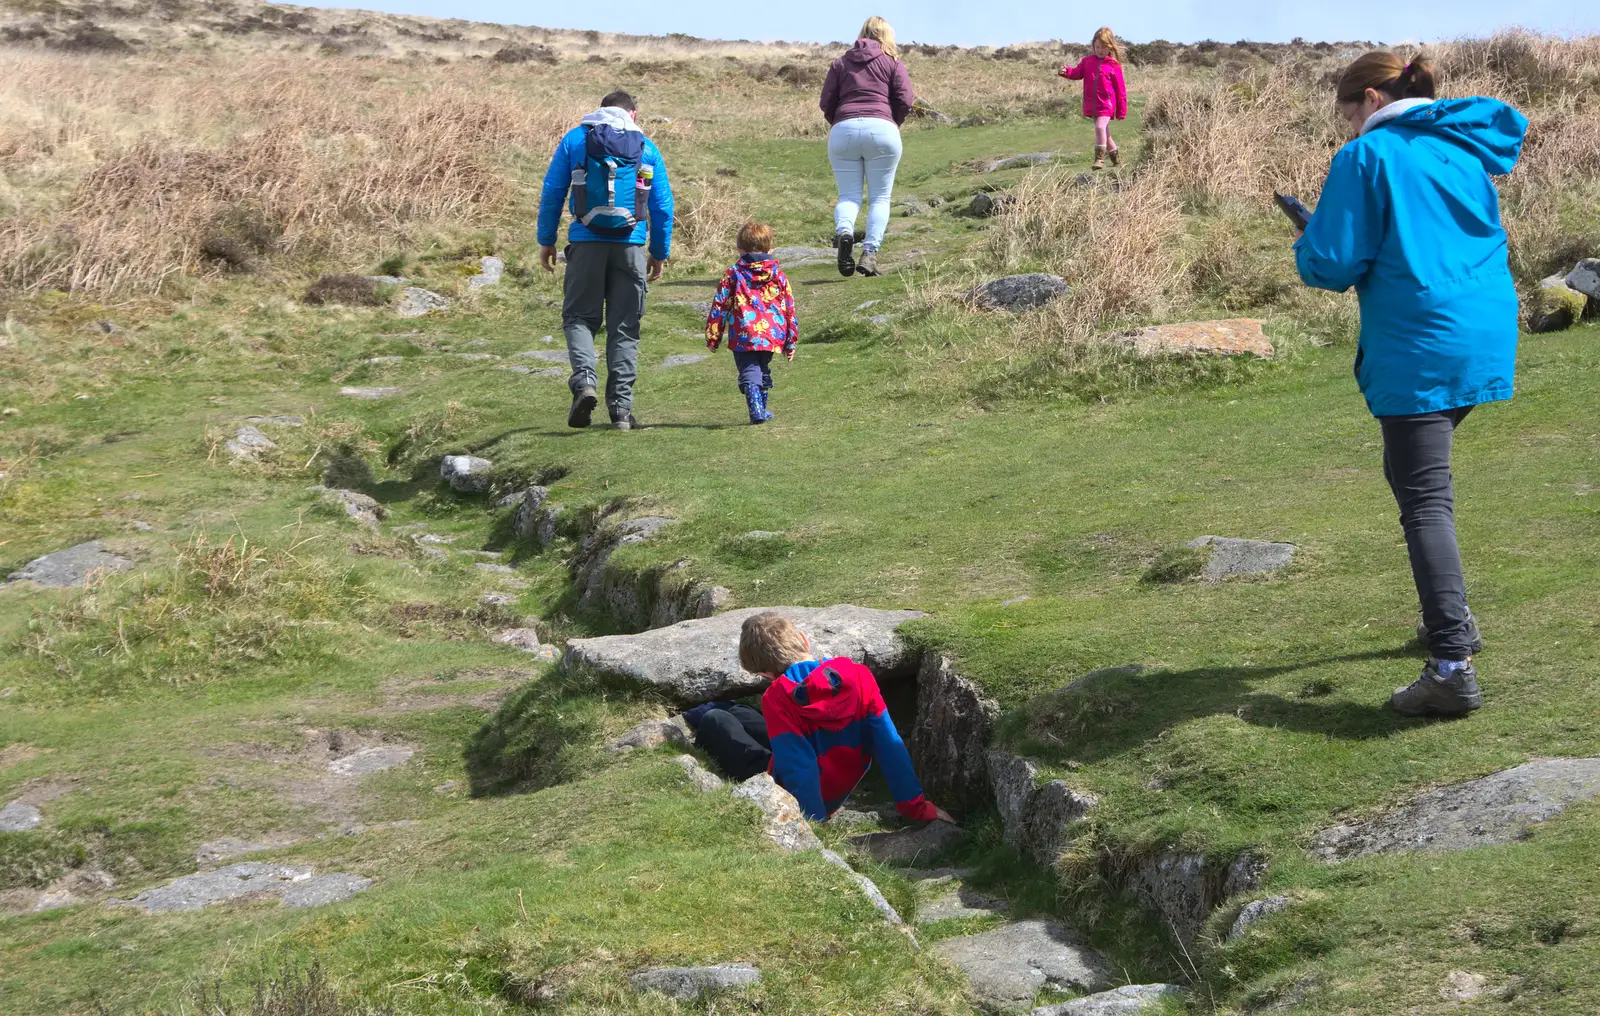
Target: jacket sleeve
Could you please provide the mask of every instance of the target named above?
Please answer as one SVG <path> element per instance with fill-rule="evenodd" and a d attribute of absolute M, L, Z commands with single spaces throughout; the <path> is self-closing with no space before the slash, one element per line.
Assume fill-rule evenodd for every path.
<path fill-rule="evenodd" d="M 915 104 L 915 96 L 906 66 L 902 61 L 894 60 L 891 75 L 889 94 L 890 110 L 896 124 L 903 125 Z"/>
<path fill-rule="evenodd" d="M 778 277 L 781 283 L 782 301 L 782 309 L 785 320 L 785 337 L 784 346 L 785 350 L 792 350 L 798 342 L 799 332 L 795 301 L 789 281 L 786 276 L 779 270 Z"/>
<path fill-rule="evenodd" d="M 909 820 L 929 822 L 937 817 L 935 806 L 926 799 L 906 747 L 889 715 L 876 682 L 869 672 L 864 672 L 860 678 L 863 705 L 866 711 L 863 723 L 866 743 L 872 759 L 881 767 L 899 812 Z"/>
<path fill-rule="evenodd" d="M 1113 81 L 1115 92 L 1115 120 L 1125 120 L 1128 112 L 1128 98 L 1124 74 L 1121 64 L 1117 63 L 1112 65 L 1114 70 Z"/>
<path fill-rule="evenodd" d="M 672 236 L 675 222 L 674 201 L 665 161 L 653 142 L 649 142 L 648 154 L 652 161 L 655 170 L 652 182 L 649 204 L 650 225 L 649 230 L 649 255 L 659 261 L 666 261 L 670 256 Z"/>
<path fill-rule="evenodd" d="M 571 183 L 572 169 L 566 137 L 562 138 L 553 155 L 543 182 L 536 231 L 537 242 L 542 246 L 553 246 L 558 242 L 560 222 Z"/>
<path fill-rule="evenodd" d="M 715 292 L 705 327 L 705 337 L 708 348 L 715 351 L 718 347 L 726 331 L 728 315 L 731 313 L 734 273 L 733 269 L 729 267 Z"/>
<path fill-rule="evenodd" d="M 1071 67 L 1063 66 L 1058 76 L 1071 80 L 1082 80 L 1085 75 L 1085 70 L 1084 66 L 1087 61 L 1087 56 L 1076 65 Z"/>
<path fill-rule="evenodd" d="M 1319 201 L 1303 235 L 1294 245 L 1297 269 L 1303 282 L 1310 287 L 1342 292 L 1364 279 L 1381 245 L 1385 229 L 1387 200 L 1379 181 L 1362 165 L 1361 150 L 1350 144 L 1334 157 Z"/>
<path fill-rule="evenodd" d="M 834 122 L 840 99 L 840 71 L 839 64 L 836 60 L 830 67 L 824 82 L 819 105 L 827 123 L 831 126 Z"/>
<path fill-rule="evenodd" d="M 819 762 L 811 743 L 804 737 L 796 720 L 785 707 L 787 700 L 780 694 L 773 694 L 771 687 L 762 700 L 762 714 L 767 723 L 773 753 L 772 774 L 776 782 L 794 796 L 807 818 L 816 821 L 827 821 L 828 814 L 821 790 Z"/>

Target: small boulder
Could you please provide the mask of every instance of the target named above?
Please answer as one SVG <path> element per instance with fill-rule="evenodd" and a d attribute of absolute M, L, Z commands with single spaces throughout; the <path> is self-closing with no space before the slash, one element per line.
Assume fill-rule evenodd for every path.
<path fill-rule="evenodd" d="M 1252 927 L 1270 915 L 1287 909 L 1291 902 L 1288 897 L 1279 895 L 1253 901 L 1244 906 L 1233 923 L 1226 937 L 1227 941 L 1231 942 L 1240 938 Z"/>
<path fill-rule="evenodd" d="M 1028 168 L 1049 163 L 1058 157 L 1058 153 L 1052 152 L 1035 152 L 992 160 L 987 166 L 984 172 L 993 173 L 1013 169 Z"/>
<path fill-rule="evenodd" d="M 768 838 L 784 851 L 795 852 L 821 848 L 821 844 L 801 811 L 796 799 L 764 772 L 743 782 L 733 792 L 734 797 L 752 802 L 765 816 L 764 831 Z"/>
<path fill-rule="evenodd" d="M 497 257 L 489 256 L 481 258 L 480 265 L 480 273 L 467 279 L 469 288 L 474 289 L 498 285 L 501 281 L 505 267 L 504 261 Z"/>
<path fill-rule="evenodd" d="M 387 511 L 385 507 L 368 495 L 356 491 L 318 486 L 311 489 L 321 493 L 324 498 L 342 507 L 348 517 L 364 525 L 376 529 L 380 520 L 386 517 Z"/>
<path fill-rule="evenodd" d="M 655 718 L 642 721 L 617 738 L 606 744 L 607 753 L 618 754 L 635 749 L 647 749 L 669 744 L 686 748 L 692 745 L 690 734 L 681 716 L 670 718 Z"/>
<path fill-rule="evenodd" d="M 997 195 L 984 192 L 979 192 L 972 197 L 967 209 L 967 214 L 972 217 L 981 218 L 988 218 L 1002 213 L 1010 207 L 1014 199 L 1008 195 Z"/>
<path fill-rule="evenodd" d="M 933 209 L 929 204 L 916 199 L 912 199 L 903 203 L 900 207 L 900 215 L 907 217 L 919 216 L 931 213 Z"/>
<path fill-rule="evenodd" d="M 419 287 L 412 286 L 402 289 L 395 313 L 402 318 L 416 318 L 425 316 L 433 312 L 445 310 L 451 306 L 451 301 L 439 294 Z"/>
<path fill-rule="evenodd" d="M 1202 536 L 1190 542 L 1187 546 L 1193 549 L 1210 548 L 1211 554 L 1201 571 L 1201 579 L 1214 582 L 1233 576 L 1266 574 L 1280 570 L 1290 564 L 1296 549 L 1295 545 L 1288 543 L 1206 536 Z"/>
<path fill-rule="evenodd" d="M 12 801 L 0 809 L 0 832 L 15 832 L 31 830 L 41 823 L 43 817 L 37 807 L 20 801 Z"/>
<path fill-rule="evenodd" d="M 269 450 L 277 447 L 275 443 L 256 427 L 247 424 L 238 428 L 234 437 L 227 440 L 225 447 L 233 461 L 255 461 L 263 451 Z"/>
<path fill-rule="evenodd" d="M 636 992 L 655 991 L 679 1001 L 689 1001 L 753 986 L 760 982 L 761 976 L 759 969 L 747 964 L 722 964 L 708 967 L 667 967 L 644 969 L 631 975 L 628 982 Z"/>
<path fill-rule="evenodd" d="M 1185 989 L 1174 984 L 1159 984 L 1128 985 L 1065 1002 L 1034 1009 L 1028 1016 L 1137 1016 L 1163 1000 L 1181 998 Z"/>
<path fill-rule="evenodd" d="M 493 641 L 499 644 L 509 645 L 530 653 L 537 653 L 542 647 L 537 628 L 523 627 L 502 631 L 494 637 Z"/>
<path fill-rule="evenodd" d="M 1539 287 L 1532 296 L 1527 314 L 1527 327 L 1530 332 L 1547 333 L 1565 330 L 1579 321 L 1583 315 L 1588 303 L 1588 297 L 1582 292 L 1570 286 L 1566 279 L 1558 275 L 1542 280 Z M 1575 270 L 1568 278 L 1579 274 Z"/>
<path fill-rule="evenodd" d="M 448 455 L 443 457 L 440 469 L 441 479 L 449 485 L 452 490 L 462 493 L 482 493 L 490 488 L 493 464 L 490 460 L 468 455 Z"/>
<path fill-rule="evenodd" d="M 1230 356 L 1248 354 L 1264 359 L 1271 359 L 1276 351 L 1265 335 L 1262 322 L 1254 319 L 1227 319 L 1208 321 L 1188 322 L 1151 326 L 1124 336 L 1129 346 L 1140 356 L 1155 356 L 1167 354 Z"/>
<path fill-rule="evenodd" d="M 1585 295 L 1592 300 L 1600 301 L 1600 257 L 1581 260 L 1573 270 L 1566 275 L 1564 280 L 1567 287 Z"/>
<path fill-rule="evenodd" d="M 1439 997 L 1447 1001 L 1458 1003 L 1472 1001 L 1490 993 L 1488 978 L 1479 973 L 1457 970 L 1449 973 L 1438 993 Z"/>
<path fill-rule="evenodd" d="M 34 559 L 20 570 L 9 575 L 7 581 L 31 581 L 41 586 L 62 588 L 80 585 L 87 581 L 107 574 L 132 568 L 134 563 L 130 560 L 108 552 L 100 541 L 92 541 Z"/>
<path fill-rule="evenodd" d="M 683 769 L 692 786 L 698 791 L 703 793 L 723 790 L 724 780 L 704 769 L 693 755 L 684 754 L 673 758 L 672 762 Z"/>
<path fill-rule="evenodd" d="M 941 124 L 950 124 L 954 122 L 953 118 L 928 105 L 923 99 L 919 98 L 914 100 L 910 113 L 911 117 L 928 119 Z"/>
<path fill-rule="evenodd" d="M 549 495 L 549 488 L 535 484 L 519 494 L 509 495 L 518 500 L 517 510 L 513 519 L 513 533 L 519 540 L 531 540 L 536 538 L 540 513 Z"/>
<path fill-rule="evenodd" d="M 1066 294 L 1069 287 L 1062 277 L 1044 273 L 1028 273 L 996 279 L 973 288 L 967 295 L 967 300 L 982 310 L 1002 310 L 1016 313 L 1041 306 Z"/>

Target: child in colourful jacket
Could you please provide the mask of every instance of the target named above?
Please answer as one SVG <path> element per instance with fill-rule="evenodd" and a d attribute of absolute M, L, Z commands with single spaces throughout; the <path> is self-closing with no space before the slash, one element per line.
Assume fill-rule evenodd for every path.
<path fill-rule="evenodd" d="M 742 227 L 736 240 L 741 257 L 726 272 L 716 292 L 706 321 L 705 334 L 708 348 L 715 353 L 726 334 L 738 370 L 739 388 L 746 396 L 751 424 L 761 424 L 774 417 L 767 407 L 766 394 L 773 386 L 769 367 L 774 352 L 781 348 L 788 360 L 793 361 L 798 334 L 795 305 L 789 282 L 771 253 L 775 237 L 769 225 L 751 221 Z"/>
<path fill-rule="evenodd" d="M 740 780 L 766 770 L 795 797 L 807 818 L 824 822 L 841 806 L 874 762 L 882 768 L 900 814 L 913 821 L 954 820 L 925 797 L 907 750 L 892 721 L 871 670 L 846 658 L 815 660 L 808 638 L 791 621 L 772 611 L 746 617 L 741 630 L 739 653 L 742 668 L 772 681 L 762 696 L 759 721 L 748 707 L 717 702 L 685 714 L 696 733 L 696 743 L 707 750 L 729 774 Z"/>
<path fill-rule="evenodd" d="M 1063 66 L 1058 75 L 1064 78 L 1083 81 L 1083 115 L 1095 122 L 1095 157 L 1092 169 L 1103 169 L 1108 153 L 1113 166 L 1120 166 L 1120 152 L 1109 131 L 1111 119 L 1122 120 L 1126 118 L 1128 105 L 1126 87 L 1120 59 L 1120 48 L 1111 30 L 1103 26 L 1094 35 L 1091 46 L 1092 51 L 1074 67 Z"/>

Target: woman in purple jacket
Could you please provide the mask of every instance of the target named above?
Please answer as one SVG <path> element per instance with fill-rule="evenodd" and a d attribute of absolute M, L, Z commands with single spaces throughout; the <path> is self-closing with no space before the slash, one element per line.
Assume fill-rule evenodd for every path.
<path fill-rule="evenodd" d="M 877 275 L 876 257 L 888 223 L 894 178 L 903 151 L 899 128 L 910 113 L 915 98 L 905 65 L 899 60 L 892 27 L 880 16 L 867 19 L 853 47 L 832 64 L 822 90 L 820 107 L 830 126 L 828 152 L 839 189 L 834 221 L 840 274 Z M 862 257 L 853 258 L 855 222 L 862 203 L 864 189 L 870 198 Z"/>

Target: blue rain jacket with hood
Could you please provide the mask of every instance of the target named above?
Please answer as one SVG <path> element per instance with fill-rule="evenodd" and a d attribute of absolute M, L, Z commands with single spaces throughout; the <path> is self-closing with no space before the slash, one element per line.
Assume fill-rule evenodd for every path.
<path fill-rule="evenodd" d="M 641 131 L 628 112 L 618 107 L 603 107 L 581 118 L 580 125 L 567 133 L 556 149 L 543 182 L 536 234 L 540 246 L 555 246 L 558 240 L 560 220 L 567 208 L 573 168 L 584 164 L 586 156 L 587 125 L 604 124 L 618 130 Z M 648 226 L 649 255 L 659 261 L 668 260 L 674 221 L 674 202 L 663 157 L 652 141 L 644 139 L 641 164 L 652 167 L 654 172 L 649 201 L 648 222 L 640 221 L 626 240 L 597 235 L 574 219 L 568 230 L 568 242 L 613 242 L 640 246 L 646 243 Z"/>
<path fill-rule="evenodd" d="M 1497 100 L 1482 97 L 1444 100 L 1404 99 L 1384 107 L 1335 155 L 1315 213 L 1295 247 L 1298 271 L 1306 285 L 1339 292 L 1356 287 L 1362 322 L 1355 374 L 1370 411 L 1378 417 L 1428 413 L 1512 398 L 1519 311 L 1493 177 L 1509 173 L 1517 161 L 1528 122 L 1520 112 Z"/>

